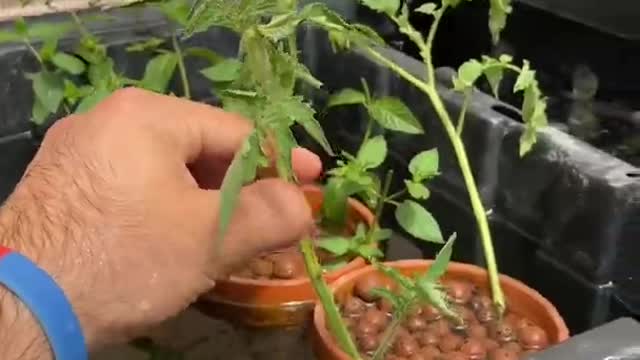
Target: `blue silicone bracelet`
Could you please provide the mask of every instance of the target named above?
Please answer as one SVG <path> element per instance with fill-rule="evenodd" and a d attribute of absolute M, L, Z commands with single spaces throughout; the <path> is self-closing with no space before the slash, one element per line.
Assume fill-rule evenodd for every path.
<path fill-rule="evenodd" d="M 80 324 L 70 304 L 62 290 L 49 275 L 24 256 L 15 252 L 10 252 L 0 258 L 0 282 L 25 304 L 39 322 L 49 342 L 56 360 L 88 360 L 87 348 Z"/>

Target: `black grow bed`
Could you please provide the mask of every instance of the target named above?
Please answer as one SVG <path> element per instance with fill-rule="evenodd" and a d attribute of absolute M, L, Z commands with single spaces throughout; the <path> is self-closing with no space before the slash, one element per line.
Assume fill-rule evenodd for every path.
<path fill-rule="evenodd" d="M 628 297 L 617 303 L 616 312 L 611 310 L 617 284 L 586 281 L 585 269 L 593 273 L 617 271 L 628 277 L 640 275 L 640 270 L 617 265 L 631 265 L 640 245 L 619 234 L 624 233 L 631 237 L 631 221 L 639 216 L 636 194 L 640 194 L 640 184 L 627 176 L 628 169 L 618 163 L 584 170 L 582 160 L 589 149 L 579 143 L 573 143 L 570 152 L 557 143 L 567 141 L 559 131 L 548 129 L 541 134 L 540 144 L 528 158 L 521 160 L 516 157 L 517 140 L 523 125 L 497 109 L 506 105 L 478 92 L 469 108 L 464 138 L 485 206 L 493 211 L 491 218 L 500 270 L 524 281 L 538 290 L 558 307 L 573 333 L 578 333 L 604 322 L 612 317 L 631 315 Z M 427 201 L 446 233 L 458 231 L 460 241 L 456 243 L 455 260 L 482 264 L 482 255 L 461 177 L 446 136 L 425 97 L 393 74 L 356 53 L 333 54 L 323 32 L 308 30 L 302 32 L 299 39 L 305 63 L 326 87 L 311 94 L 314 104 L 322 108 L 329 92 L 346 87 L 358 87 L 363 76 L 376 96 L 389 94 L 403 98 L 427 129 L 425 136 L 393 135 L 388 138 L 391 156 L 384 166 L 394 168 L 399 176 L 405 175 L 407 160 L 419 151 L 437 146 L 441 155 L 442 175 L 433 183 L 433 197 Z M 0 161 L 0 196 L 4 199 L 11 191 L 37 149 L 42 130 L 33 128 L 29 121 L 33 93 L 24 73 L 35 70 L 36 64 L 23 46 L 0 46 L 0 149 L 3 155 Z M 152 12 L 127 9 L 113 11 L 116 21 L 95 25 L 95 33 L 109 44 L 118 69 L 138 79 L 144 70 L 145 57 L 126 54 L 125 45 L 151 36 L 167 36 L 168 26 L 162 18 Z M 364 131 L 364 114 L 356 108 L 342 108 L 331 111 L 322 121 L 331 143 L 346 149 L 355 149 Z M 187 40 L 190 44 L 208 47 L 221 54 L 232 57 L 236 52 L 237 38 L 225 31 L 212 30 Z M 437 248 L 416 248 L 410 240 L 398 237 L 388 244 L 391 259 L 432 255 Z M 197 73 L 205 64 L 188 62 L 193 97 L 197 99 L 211 99 L 209 83 Z M 447 106 L 454 112 L 460 108 L 462 99 L 447 87 L 447 69 L 439 69 L 443 80 L 440 90 Z M 387 48 L 387 53 L 409 71 L 421 76 L 423 65 L 400 52 Z M 312 141 L 302 138 L 301 143 L 321 152 Z M 629 294 L 639 294 L 633 281 Z M 61 44 L 66 47 L 75 40 L 71 38 Z M 608 177 L 602 181 L 602 171 L 607 171 Z M 173 88 L 179 91 L 179 84 L 174 80 Z"/>

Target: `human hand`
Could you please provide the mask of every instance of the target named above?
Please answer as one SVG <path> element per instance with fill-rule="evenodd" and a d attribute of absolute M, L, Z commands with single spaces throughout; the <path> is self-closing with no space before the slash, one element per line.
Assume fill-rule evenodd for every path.
<path fill-rule="evenodd" d="M 214 252 L 220 195 L 217 189 L 234 154 L 251 130 L 251 124 L 237 116 L 209 106 L 130 88 L 117 92 L 87 114 L 71 116 L 56 123 L 48 132 L 38 152 L 17 187 L 0 212 L 0 243 L 24 254 L 54 277 L 72 303 L 90 347 L 126 340 L 178 313 L 213 286 L 216 277 L 227 272 L 234 265 L 260 252 L 292 244 L 312 228 L 313 220 L 304 197 L 297 187 L 277 179 L 261 180 L 243 188 L 220 254 Z M 313 181 L 322 170 L 319 158 L 306 150 L 298 149 L 293 153 L 294 169 L 301 182 Z"/>

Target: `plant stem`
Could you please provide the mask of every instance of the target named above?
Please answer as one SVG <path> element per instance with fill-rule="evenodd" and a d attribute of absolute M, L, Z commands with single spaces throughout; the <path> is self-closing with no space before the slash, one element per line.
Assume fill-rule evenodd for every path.
<path fill-rule="evenodd" d="M 32 53 L 39 63 L 43 68 L 44 71 L 44 62 L 42 58 L 36 49 L 34 48 L 29 40 L 30 39 L 24 38 L 23 40 L 26 46 L 31 53 Z"/>
<path fill-rule="evenodd" d="M 486 261 L 493 298 L 494 304 L 501 315 L 505 307 L 504 295 L 500 286 L 497 266 L 489 227 L 485 209 L 483 205 L 473 176 L 462 140 L 458 135 L 449 115 L 436 89 L 434 78 L 428 79 L 431 83 L 427 84 L 413 75 L 372 48 L 366 48 L 367 53 L 374 59 L 383 64 L 423 92 L 429 97 L 436 112 L 442 123 L 454 149 L 463 176 L 479 231 Z"/>
<path fill-rule="evenodd" d="M 184 96 L 185 98 L 190 99 L 191 97 L 190 86 L 188 78 L 184 61 L 184 57 L 179 43 L 175 31 L 172 34 L 172 45 L 178 59 L 178 67 L 182 84 Z"/>
<path fill-rule="evenodd" d="M 461 110 L 458 118 L 457 127 L 457 136 L 461 136 L 463 129 L 467 111 L 471 97 L 472 90 L 467 90 L 466 92 L 465 90 L 464 98 Z"/>
<path fill-rule="evenodd" d="M 82 21 L 74 11 L 71 11 L 70 13 L 80 32 L 83 37 L 91 38 L 92 37 L 91 33 L 87 30 Z"/>
<path fill-rule="evenodd" d="M 361 360 L 360 355 L 353 341 L 347 328 L 343 322 L 337 305 L 336 304 L 332 293 L 329 287 L 324 280 L 322 268 L 315 253 L 312 241 L 308 237 L 300 242 L 300 248 L 303 255 L 307 273 L 326 315 L 327 323 L 332 334 L 336 339 L 341 348 L 354 360 Z"/>
<path fill-rule="evenodd" d="M 427 79 L 431 84 L 435 83 L 435 71 L 432 59 L 432 49 L 435 36 L 441 20 L 448 5 L 444 4 L 441 9 L 434 14 L 434 21 L 431 26 L 428 33 L 426 43 L 426 53 L 423 55 L 425 63 L 427 67 Z"/>
<path fill-rule="evenodd" d="M 393 343 L 393 341 L 398 330 L 405 318 L 408 312 L 409 306 L 405 306 L 394 313 L 395 317 L 388 328 L 384 332 L 381 342 L 379 346 L 376 350 L 371 360 L 383 360 L 385 355 L 389 348 Z"/>

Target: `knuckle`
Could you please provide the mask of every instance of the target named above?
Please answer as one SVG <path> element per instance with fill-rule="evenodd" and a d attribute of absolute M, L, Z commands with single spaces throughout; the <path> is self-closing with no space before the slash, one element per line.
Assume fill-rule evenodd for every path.
<path fill-rule="evenodd" d="M 127 87 L 115 91 L 107 98 L 95 107 L 95 110 L 99 112 L 103 112 L 111 115 L 110 119 L 117 119 L 124 116 L 130 115 L 135 108 L 145 103 L 145 98 L 148 97 L 148 93 L 144 90 L 133 87 Z"/>

